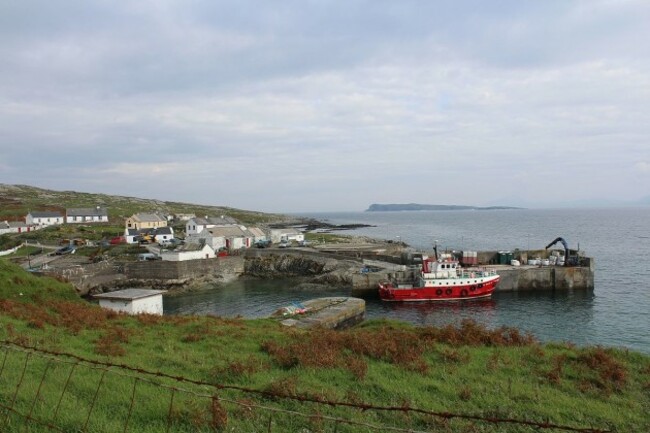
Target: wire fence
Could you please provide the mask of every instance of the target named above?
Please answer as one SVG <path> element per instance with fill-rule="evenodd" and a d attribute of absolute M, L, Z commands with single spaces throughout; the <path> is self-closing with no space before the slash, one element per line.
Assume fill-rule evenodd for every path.
<path fill-rule="evenodd" d="M 555 424 L 551 422 L 519 419 L 498 414 L 482 415 L 435 411 L 403 405 L 383 406 L 360 402 L 330 400 L 315 396 L 295 394 L 272 389 L 256 389 L 233 385 L 212 383 L 114 363 L 89 359 L 69 353 L 53 351 L 15 342 L 0 340 L 0 431 L 21 432 L 198 432 L 231 431 L 256 432 L 407 432 L 411 433 L 468 431 L 473 432 L 509 431 L 526 432 L 544 430 L 589 433 L 604 433 L 611 430 Z"/>

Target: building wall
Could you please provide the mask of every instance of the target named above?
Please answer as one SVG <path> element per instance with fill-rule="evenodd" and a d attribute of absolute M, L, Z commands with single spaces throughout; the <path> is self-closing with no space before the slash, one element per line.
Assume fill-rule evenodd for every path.
<path fill-rule="evenodd" d="M 205 233 L 195 234 L 190 235 L 186 238 L 186 242 L 198 244 L 202 241 L 207 245 L 209 245 L 214 251 L 218 251 L 226 246 L 226 242 L 225 238 L 221 237 L 212 236 L 207 230 Z"/>
<path fill-rule="evenodd" d="M 199 234 L 205 227 L 206 226 L 196 224 L 196 222 L 192 219 L 187 222 L 185 228 L 186 236 Z"/>
<path fill-rule="evenodd" d="M 108 217 L 104 216 L 92 215 L 94 216 L 87 215 L 89 216 L 66 216 L 66 223 L 93 223 L 108 222 Z"/>
<path fill-rule="evenodd" d="M 126 219 L 126 228 L 143 229 L 163 227 L 167 227 L 167 221 L 159 221 L 153 222 L 143 221 L 139 221 L 131 217 Z"/>
<path fill-rule="evenodd" d="M 48 226 L 52 225 L 63 224 L 64 220 L 63 216 L 57 217 L 49 217 L 43 218 L 37 217 L 35 218 L 28 214 L 26 218 L 26 225 L 34 225 L 42 227 Z"/>
<path fill-rule="evenodd" d="M 99 305 L 104 308 L 120 312 L 124 312 L 130 314 L 142 314 L 142 313 L 159 315 L 163 315 L 163 304 L 162 295 L 157 295 L 144 298 L 136 299 L 132 301 L 109 299 L 99 299 Z"/>
<path fill-rule="evenodd" d="M 207 246 L 201 250 L 197 251 L 184 251 L 180 252 L 172 251 L 164 251 L 160 254 L 163 261 L 183 261 L 215 258 L 214 250 Z"/>

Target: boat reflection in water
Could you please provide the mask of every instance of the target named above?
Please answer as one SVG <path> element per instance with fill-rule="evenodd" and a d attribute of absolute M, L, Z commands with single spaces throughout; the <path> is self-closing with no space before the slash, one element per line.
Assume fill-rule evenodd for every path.
<path fill-rule="evenodd" d="M 490 327 L 494 322 L 497 303 L 490 298 L 467 301 L 429 302 L 393 302 L 387 303 L 377 299 L 366 300 L 367 304 L 367 318 L 387 318 L 409 322 L 419 326 L 444 326 L 450 324 L 458 324 L 467 318 Z"/>

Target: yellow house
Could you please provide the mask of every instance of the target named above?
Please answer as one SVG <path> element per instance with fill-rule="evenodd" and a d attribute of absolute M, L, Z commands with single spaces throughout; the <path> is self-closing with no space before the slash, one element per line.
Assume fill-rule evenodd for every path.
<path fill-rule="evenodd" d="M 159 215 L 150 213 L 138 213 L 126 219 L 126 228 L 129 229 L 136 229 L 136 230 L 153 228 L 166 227 L 167 225 L 167 220 Z"/>

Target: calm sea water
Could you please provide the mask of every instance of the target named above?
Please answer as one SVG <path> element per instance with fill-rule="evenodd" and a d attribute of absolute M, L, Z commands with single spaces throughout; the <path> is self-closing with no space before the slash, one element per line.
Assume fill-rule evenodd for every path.
<path fill-rule="evenodd" d="M 479 302 L 434 304 L 430 303 L 383 303 L 376 299 L 367 299 L 367 316 L 399 319 L 419 325 L 442 325 L 470 318 L 491 327 L 512 326 L 532 333 L 543 341 L 570 341 L 580 345 L 620 346 L 650 353 L 650 208 L 590 209 L 479 211 L 449 211 L 325 213 L 304 215 L 337 224 L 350 223 L 365 223 L 375 226 L 343 232 L 405 242 L 415 248 L 429 250 L 436 240 L 440 249 L 492 250 L 541 249 L 558 236 L 562 236 L 572 249 L 579 248 L 595 260 L 595 289 L 591 291 L 574 291 L 570 293 L 557 293 L 550 290 L 533 293 L 495 293 L 489 301 Z M 349 295 L 348 291 L 326 292 L 312 289 L 293 281 L 273 281 L 243 280 L 219 289 L 165 299 L 165 314 L 214 314 L 224 316 L 262 317 L 289 303 L 326 295 Z"/>

